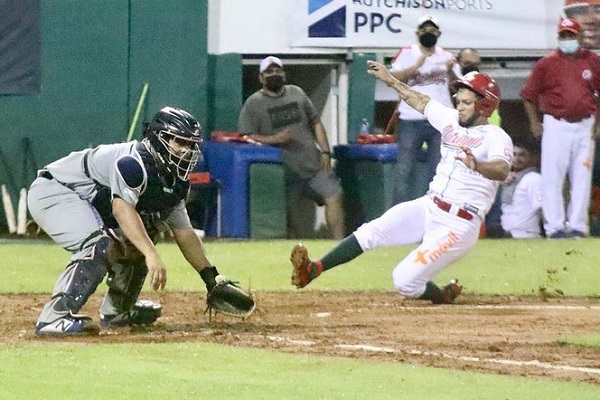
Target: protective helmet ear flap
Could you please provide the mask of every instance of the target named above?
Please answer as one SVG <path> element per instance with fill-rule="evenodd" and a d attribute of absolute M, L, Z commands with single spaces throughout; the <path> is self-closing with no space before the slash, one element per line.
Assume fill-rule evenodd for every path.
<path fill-rule="evenodd" d="M 490 117 L 499 104 L 499 102 L 485 98 L 478 98 L 475 103 L 475 108 L 476 112 L 485 117 Z"/>

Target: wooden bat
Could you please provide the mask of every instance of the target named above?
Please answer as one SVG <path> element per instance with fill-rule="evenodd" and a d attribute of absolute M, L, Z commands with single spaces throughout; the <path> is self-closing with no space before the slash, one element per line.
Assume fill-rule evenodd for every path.
<path fill-rule="evenodd" d="M 16 217 L 11 197 L 10 192 L 5 183 L 3 183 L 1 187 L 2 199 L 3 204 L 5 213 L 5 216 L 9 231 L 12 234 L 16 233 Z M 0 161 L 3 171 L 2 177 L 3 181 L 7 180 L 10 187 L 16 187 L 14 179 L 12 174 L 10 170 L 10 166 L 1 147 L 0 148 Z"/>
<path fill-rule="evenodd" d="M 17 218 L 17 222 L 16 233 L 19 235 L 26 235 L 27 231 L 27 189 L 25 188 L 21 188 L 20 193 L 18 205 Z"/>
<path fill-rule="evenodd" d="M 127 138 L 127 142 L 131 141 L 132 140 L 135 129 L 135 127 L 139 118 L 140 113 L 146 97 L 149 85 L 148 83 L 145 83 L 136 108 L 132 122 L 130 126 L 129 132 Z"/>
<path fill-rule="evenodd" d="M 23 145 L 23 154 L 22 177 L 21 188 L 19 194 L 19 200 L 17 210 L 17 229 L 16 233 L 19 235 L 26 235 L 27 233 L 28 212 L 27 205 L 27 186 L 28 182 L 27 177 L 28 167 L 32 167 L 34 176 L 37 172 L 37 167 L 34 158 L 29 138 L 25 137 L 22 141 Z"/>
<path fill-rule="evenodd" d="M 6 187 L 3 183 L 1 186 L 2 198 L 7 223 L 9 229 L 9 233 L 14 234 L 17 230 L 15 213 L 14 210 L 10 194 Z"/>

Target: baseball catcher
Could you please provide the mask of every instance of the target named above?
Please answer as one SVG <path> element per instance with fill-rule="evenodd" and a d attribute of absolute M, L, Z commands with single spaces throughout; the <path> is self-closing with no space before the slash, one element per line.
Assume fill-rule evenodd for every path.
<path fill-rule="evenodd" d="M 222 276 L 206 257 L 203 243 L 194 232 L 185 207 L 185 200 L 189 191 L 188 178 L 201 156 L 202 129 L 197 120 L 184 110 L 165 106 L 145 125 L 144 140 L 105 145 L 72 153 L 48 165 L 39 172 L 29 191 L 28 206 L 34 221 L 58 244 L 73 254 L 70 261 L 57 280 L 51 298 L 42 309 L 34 331 L 39 335 L 58 335 L 96 333 L 99 328 L 90 317 L 78 313 L 105 277 L 108 288 L 100 309 L 101 326 L 113 326 L 151 324 L 161 316 L 161 304 L 138 298 L 147 277 L 154 290 L 163 290 L 167 281 L 166 268 L 154 244 L 169 229 L 184 257 L 199 274 L 207 289 L 207 304 L 212 311 L 241 316 L 251 315 L 255 306 L 253 297 Z"/>

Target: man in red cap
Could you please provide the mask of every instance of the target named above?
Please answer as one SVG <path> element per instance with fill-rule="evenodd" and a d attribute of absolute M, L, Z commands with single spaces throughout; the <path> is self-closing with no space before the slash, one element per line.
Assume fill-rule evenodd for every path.
<path fill-rule="evenodd" d="M 585 237 L 588 233 L 588 224 L 587 217 L 590 201 L 591 179 L 594 154 L 594 136 L 600 132 L 597 122 L 598 102 L 597 95 L 600 91 L 600 57 L 589 50 L 580 47 L 581 31 L 580 26 L 573 18 L 560 20 L 558 27 L 558 48 L 537 62 L 521 91 L 533 135 L 537 138 L 541 138 L 541 171 L 543 187 L 543 202 L 542 209 L 545 221 L 544 227 L 548 238 L 556 238 Z M 563 196 L 563 186 L 568 173 L 570 184 L 569 203 L 565 209 L 565 200 Z M 540 122 L 539 114 L 543 114 L 543 118 Z"/>
<path fill-rule="evenodd" d="M 578 22 L 581 28 L 581 43 L 582 47 L 596 49 L 600 49 L 600 0 L 565 0 L 563 10 L 566 16 L 566 17 L 574 19 Z"/>

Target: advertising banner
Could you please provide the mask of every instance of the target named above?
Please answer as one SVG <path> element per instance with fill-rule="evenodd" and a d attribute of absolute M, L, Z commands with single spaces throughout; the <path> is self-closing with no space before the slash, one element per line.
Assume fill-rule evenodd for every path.
<path fill-rule="evenodd" d="M 288 45 L 295 47 L 394 48 L 415 42 L 416 21 L 424 15 L 433 15 L 439 20 L 444 47 L 451 48 L 473 47 L 480 49 L 546 49 L 555 47 L 555 30 L 563 5 L 561 0 L 363 0 L 296 0 L 288 2 Z"/>

